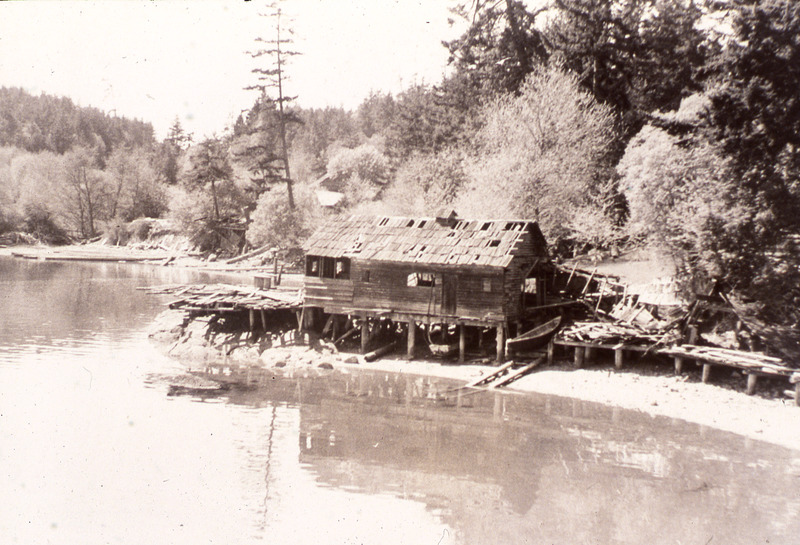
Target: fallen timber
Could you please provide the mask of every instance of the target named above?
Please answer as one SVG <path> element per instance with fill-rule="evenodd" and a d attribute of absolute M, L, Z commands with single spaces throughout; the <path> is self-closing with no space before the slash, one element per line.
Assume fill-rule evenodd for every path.
<path fill-rule="evenodd" d="M 481 389 L 485 388 L 492 389 L 507 386 L 530 372 L 546 360 L 543 356 L 534 361 L 517 369 L 513 369 L 518 364 L 513 361 L 508 362 L 484 375 L 466 384 L 455 389 L 455 390 L 472 389 Z"/>
<path fill-rule="evenodd" d="M 169 303 L 169 308 L 204 312 L 288 310 L 299 311 L 302 307 L 302 299 L 299 292 L 292 292 L 219 284 L 212 285 L 174 285 L 149 288 L 145 290 L 149 293 L 175 296 L 177 298 Z"/>

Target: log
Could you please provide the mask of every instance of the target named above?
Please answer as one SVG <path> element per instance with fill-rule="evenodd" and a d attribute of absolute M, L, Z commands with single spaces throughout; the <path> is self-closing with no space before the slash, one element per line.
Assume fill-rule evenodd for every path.
<path fill-rule="evenodd" d="M 270 245 L 266 245 L 252 251 L 233 258 L 229 259 L 224 262 L 227 264 L 232 264 L 240 262 L 252 257 L 254 257 L 264 253 L 270 249 Z"/>
<path fill-rule="evenodd" d="M 348 338 L 355 334 L 355 333 L 359 331 L 359 327 L 352 327 L 352 328 L 335 340 L 333 344 L 335 345 Z"/>
<path fill-rule="evenodd" d="M 326 335 L 331 329 L 332 325 L 333 325 L 334 317 L 333 313 L 327 320 L 325 324 L 321 333 L 322 336 Z"/>
<path fill-rule="evenodd" d="M 390 353 L 392 351 L 396 348 L 397 343 L 394 341 L 389 344 L 365 354 L 364 357 L 365 361 L 371 362 L 386 354 Z"/>

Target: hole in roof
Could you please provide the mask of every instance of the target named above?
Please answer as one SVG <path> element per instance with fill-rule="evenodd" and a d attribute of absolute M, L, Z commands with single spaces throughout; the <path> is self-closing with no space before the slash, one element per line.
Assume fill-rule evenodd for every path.
<path fill-rule="evenodd" d="M 516 227 L 517 224 L 514 222 L 507 222 L 504 227 L 504 230 L 508 231 Z"/>
<path fill-rule="evenodd" d="M 388 223 L 389 219 L 388 217 L 385 217 L 381 219 L 379 223 L 379 226 L 384 226 Z"/>
<path fill-rule="evenodd" d="M 408 224 L 407 222 L 407 227 L 413 227 L 414 223 L 414 222 L 413 218 L 412 220 L 409 220 Z"/>
<path fill-rule="evenodd" d="M 423 245 L 424 246 L 421 246 L 418 252 L 419 253 L 421 254 L 422 253 L 426 250 L 427 246 Z"/>
<path fill-rule="evenodd" d="M 453 237 L 455 236 L 455 232 L 449 232 L 447 235 L 447 237 Z"/>
<path fill-rule="evenodd" d="M 491 222 L 486 222 L 482 225 L 481 230 L 485 231 L 489 229 L 491 225 Z"/>
<path fill-rule="evenodd" d="M 499 246 L 501 241 L 499 239 L 490 240 L 488 246 L 491 247 L 497 247 Z"/>
<path fill-rule="evenodd" d="M 423 228 L 427 222 L 426 220 L 421 220 L 417 226 L 419 228 Z"/>

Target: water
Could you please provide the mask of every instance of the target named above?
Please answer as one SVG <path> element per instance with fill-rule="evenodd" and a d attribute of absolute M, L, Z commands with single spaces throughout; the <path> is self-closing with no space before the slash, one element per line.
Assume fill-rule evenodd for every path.
<path fill-rule="evenodd" d="M 208 280 L 169 269 L 132 265 L 34 262 L 0 258 L 0 543 L 117 544 L 381 543 L 437 544 L 668 543 L 797 543 L 800 537 L 800 453 L 686 423 L 562 398 L 508 394 L 455 395 L 449 381 L 383 373 L 337 373 L 279 376 L 223 366 L 208 369 L 249 384 L 214 396 L 167 396 L 169 385 L 185 374 L 185 367 L 162 356 L 146 341 L 146 326 L 163 307 L 164 300 L 134 289 L 141 285 Z"/>

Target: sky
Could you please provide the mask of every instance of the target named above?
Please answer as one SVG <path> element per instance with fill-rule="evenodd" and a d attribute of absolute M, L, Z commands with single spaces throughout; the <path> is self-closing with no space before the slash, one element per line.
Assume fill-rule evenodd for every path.
<path fill-rule="evenodd" d="M 256 82 L 251 70 L 259 64 L 246 53 L 258 48 L 255 37 L 273 38 L 274 25 L 269 18 L 257 16 L 265 11 L 263 2 L 238 0 L 74 1 L 0 1 L 0 86 L 23 88 L 35 94 L 44 93 L 68 97 L 81 106 L 94 106 L 108 113 L 152 122 L 158 138 L 163 138 L 176 118 L 196 138 L 223 134 L 241 112 L 252 105 L 257 93 L 243 88 Z M 294 33 L 294 49 L 302 54 L 292 58 L 288 69 L 287 94 L 298 97 L 296 104 L 305 107 L 341 106 L 354 109 L 372 91 L 398 92 L 415 83 L 438 83 L 447 69 L 447 52 L 440 42 L 460 35 L 464 25 L 449 26 L 451 0 L 285 0 L 282 4 Z"/>

